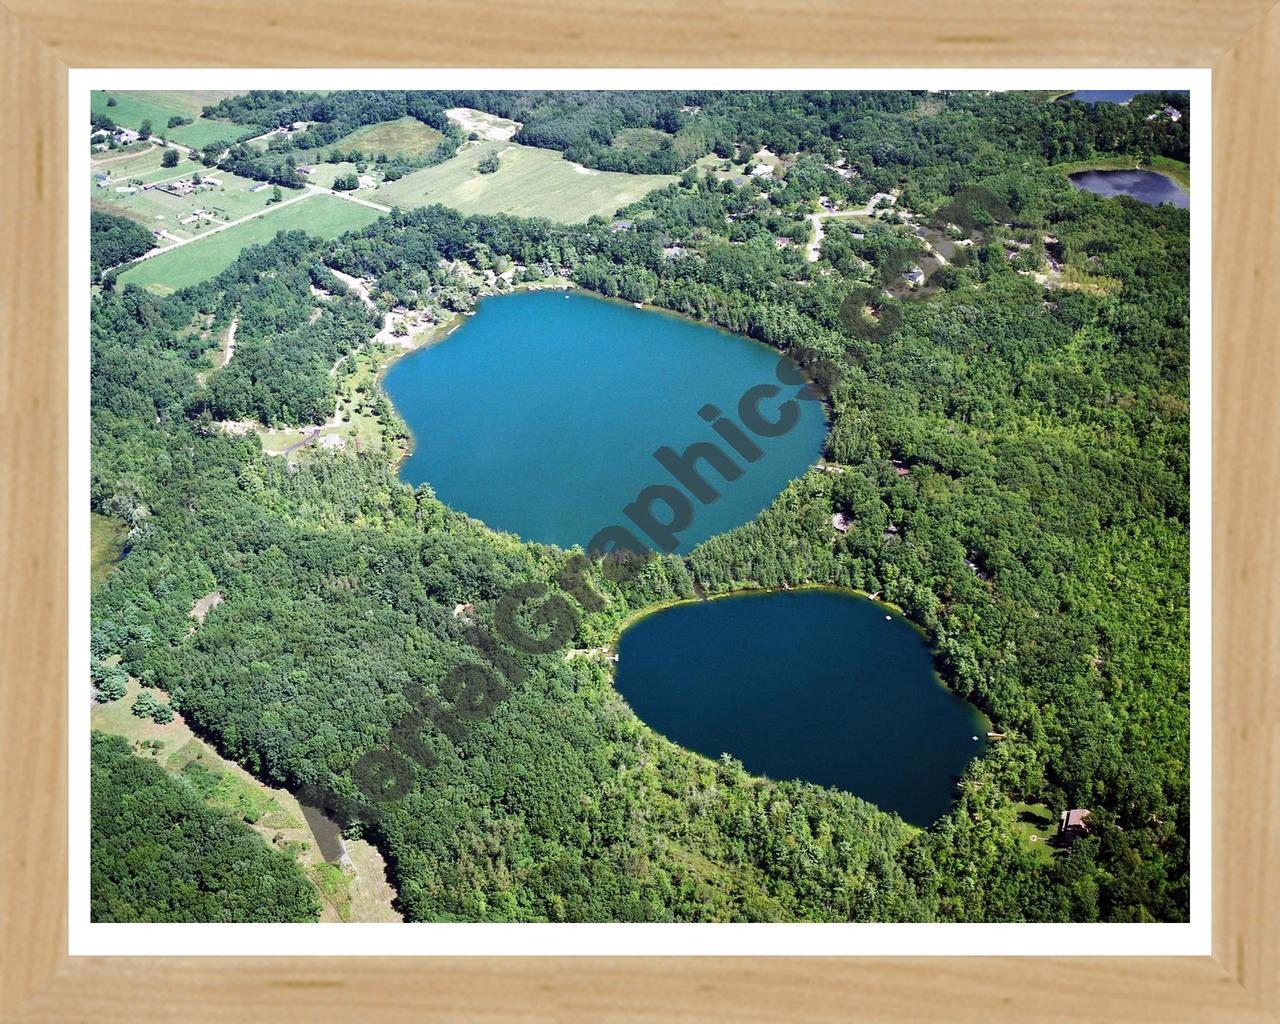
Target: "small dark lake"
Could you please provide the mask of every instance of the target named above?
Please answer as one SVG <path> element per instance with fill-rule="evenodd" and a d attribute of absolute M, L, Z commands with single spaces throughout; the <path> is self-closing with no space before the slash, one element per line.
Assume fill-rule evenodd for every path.
<path fill-rule="evenodd" d="M 1161 90 L 1080 90 L 1067 95 L 1063 99 L 1092 103 L 1107 102 L 1122 104 L 1128 103 L 1136 96 Z M 1189 90 L 1164 90 L 1170 92 L 1186 94 Z"/>
<path fill-rule="evenodd" d="M 689 525 L 673 531 L 677 552 L 749 521 L 819 458 L 828 425 L 821 401 L 796 397 L 804 388 L 797 365 L 763 344 L 676 316 L 575 292 L 546 291 L 485 298 L 471 317 L 447 339 L 400 359 L 387 371 L 383 386 L 414 434 L 413 454 L 401 465 L 400 478 L 414 485 L 429 483 L 441 500 L 498 530 L 514 532 L 527 540 L 584 548 L 599 531 L 614 524 L 627 528 L 647 547 L 660 546 L 625 509 L 667 524 L 673 518 L 664 498 L 638 496 L 652 486 L 687 504 Z M 704 458 L 687 461 L 718 497 L 698 498 L 655 455 L 662 447 L 678 457 L 699 441 L 716 445 L 728 460 L 728 480 Z M 776 421 L 789 410 L 795 423 L 775 437 L 753 433 L 742 414 L 743 396 L 759 386 L 756 423 Z M 746 431 L 758 452 L 754 462 L 738 455 L 718 433 L 717 411 Z M 780 383 L 779 366 L 792 378 Z"/>
<path fill-rule="evenodd" d="M 638 621 L 621 636 L 615 686 L 642 720 L 674 742 L 714 759 L 728 752 L 752 772 L 780 780 L 797 779 L 846 790 L 923 828 L 945 813 L 953 802 L 955 782 L 972 759 L 987 750 L 987 724 L 980 711 L 941 684 L 921 634 L 908 621 L 870 600 L 842 590 L 808 589 L 796 591 L 750 594 L 675 606 Z"/>
<path fill-rule="evenodd" d="M 1069 179 L 1074 187 L 1106 197 L 1127 195 L 1150 205 L 1169 203 L 1181 209 L 1189 209 L 1189 195 L 1165 175 L 1150 171 L 1136 170 L 1090 170 L 1070 174 Z"/>

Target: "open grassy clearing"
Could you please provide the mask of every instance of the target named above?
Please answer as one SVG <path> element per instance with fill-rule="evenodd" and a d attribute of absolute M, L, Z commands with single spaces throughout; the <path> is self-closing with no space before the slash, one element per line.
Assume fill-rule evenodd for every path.
<path fill-rule="evenodd" d="M 249 126 L 205 118 L 199 114 L 204 105 L 238 93 L 234 91 L 94 91 L 91 95 L 91 108 L 94 113 L 104 114 L 118 125 L 135 129 L 145 120 L 152 121 L 152 133 L 198 149 L 217 140 L 232 141 L 255 129 Z M 166 124 L 173 115 L 194 118 L 191 124 L 169 129 Z M 114 106 L 107 106 L 109 97 L 117 100 Z"/>
<path fill-rule="evenodd" d="M 615 133 L 611 148 L 617 150 L 649 154 L 660 148 L 665 143 L 675 138 L 670 134 L 654 128 L 627 128 Z"/>
<path fill-rule="evenodd" d="M 127 532 L 124 523 L 114 518 L 90 512 L 91 536 L 91 586 L 95 587 L 113 571 L 123 551 Z"/>
<path fill-rule="evenodd" d="M 1015 810 L 1018 817 L 1017 828 L 1027 849 L 1046 862 L 1052 860 L 1054 851 L 1050 843 L 1057 831 L 1057 821 L 1051 810 L 1044 804 L 1015 803 Z"/>
<path fill-rule="evenodd" d="M 349 840 L 345 843 L 355 871 L 350 875 L 338 865 L 325 863 L 296 798 L 286 790 L 269 787 L 235 763 L 225 759 L 211 746 L 194 734 L 178 713 L 164 726 L 132 714 L 132 706 L 144 688 L 130 676 L 124 698 L 107 704 L 94 704 L 91 711 L 91 729 L 121 736 L 130 742 L 138 756 L 154 760 L 168 773 L 185 779 L 208 802 L 235 814 L 252 826 L 265 842 L 293 853 L 321 898 L 321 921 L 399 922 L 400 917 L 390 906 L 395 893 L 386 881 L 385 865 L 376 849 L 366 842 Z M 160 691 L 149 691 L 158 701 L 169 703 L 168 695 Z"/>
<path fill-rule="evenodd" d="M 324 149 L 327 153 L 335 148 L 345 154 L 357 149 L 368 156 L 384 155 L 392 158 L 398 155 L 415 158 L 428 155 L 444 137 L 441 133 L 413 117 L 406 116 L 396 120 L 363 126 Z"/>
<path fill-rule="evenodd" d="M 379 187 L 372 197 L 389 205 L 413 208 L 439 203 L 469 214 L 507 213 L 514 216 L 541 217 L 568 223 L 584 221 L 593 215 L 611 216 L 620 208 L 638 200 L 650 192 L 679 180 L 673 175 L 638 175 L 588 170 L 566 161 L 558 152 L 515 144 L 492 141 L 468 146 L 454 158 Z M 486 156 L 496 153 L 500 158 L 499 170 L 490 174 L 478 173 L 477 164 Z"/>
<path fill-rule="evenodd" d="M 242 249 L 249 245 L 268 241 L 281 231 L 302 230 L 320 238 L 333 238 L 349 230 L 369 225 L 381 215 L 376 210 L 324 194 L 316 194 L 287 206 L 269 207 L 254 219 L 135 264 L 120 274 L 119 285 L 134 284 L 164 295 L 213 277 L 231 264 Z"/>
<path fill-rule="evenodd" d="M 716 179 L 721 181 L 741 176 L 745 173 L 745 164 L 720 157 L 713 153 L 702 157 L 695 161 L 694 167 L 701 173 L 711 173 Z"/>
<path fill-rule="evenodd" d="M 368 164 L 364 172 L 357 172 L 357 164 L 347 161 L 328 163 L 306 163 L 313 171 L 305 177 L 307 182 L 322 188 L 333 188 L 334 182 L 337 178 L 350 174 L 365 174 L 380 180 L 381 175 Z"/>

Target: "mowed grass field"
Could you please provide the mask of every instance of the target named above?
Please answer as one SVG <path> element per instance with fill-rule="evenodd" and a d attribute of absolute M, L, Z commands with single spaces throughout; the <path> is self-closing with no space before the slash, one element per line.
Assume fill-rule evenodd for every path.
<path fill-rule="evenodd" d="M 612 216 L 617 210 L 678 179 L 673 175 L 640 175 L 579 169 L 558 152 L 499 141 L 472 143 L 447 162 L 417 171 L 395 182 L 380 186 L 370 197 L 387 205 L 414 208 L 440 203 L 468 214 L 510 214 L 515 216 L 542 217 L 566 223 L 586 221 L 591 215 Z M 477 164 L 490 153 L 500 154 L 500 168 L 492 174 L 479 174 Z"/>
<path fill-rule="evenodd" d="M 200 113 L 204 105 L 238 94 L 238 91 L 198 90 L 190 91 L 94 91 L 91 95 L 91 111 L 105 115 L 118 125 L 135 129 L 145 120 L 152 121 L 152 133 L 198 149 L 217 140 L 233 141 L 247 132 L 254 131 L 253 127 L 204 118 Z M 175 115 L 194 118 L 193 123 L 172 129 L 166 128 L 169 118 Z M 116 100 L 116 106 L 107 106 L 109 97 Z"/>
<path fill-rule="evenodd" d="M 407 116 L 396 120 L 363 126 L 322 150 L 325 154 L 335 149 L 345 154 L 357 149 L 369 157 L 381 155 L 392 157 L 399 155 L 414 158 L 425 156 L 433 150 L 443 138 L 441 133 L 413 117 Z"/>
<path fill-rule="evenodd" d="M 321 238 L 333 238 L 349 230 L 366 226 L 381 216 L 376 210 L 325 194 L 316 194 L 278 209 L 270 207 L 262 214 L 246 222 L 170 250 L 136 264 L 120 274 L 118 285 L 134 284 L 164 295 L 211 278 L 230 265 L 244 247 L 269 241 L 280 231 L 302 230 Z"/>

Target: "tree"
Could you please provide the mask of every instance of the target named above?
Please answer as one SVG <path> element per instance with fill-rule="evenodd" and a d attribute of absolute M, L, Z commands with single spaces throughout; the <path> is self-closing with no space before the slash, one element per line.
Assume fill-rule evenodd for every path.
<path fill-rule="evenodd" d="M 278 203 L 282 201 L 282 192 L 279 185 L 274 185 L 268 203 Z"/>
<path fill-rule="evenodd" d="M 116 97 L 112 96 L 107 98 L 106 105 L 109 107 L 113 107 L 117 105 Z"/>
<path fill-rule="evenodd" d="M 163 154 L 161 163 L 164 168 L 171 168 L 177 166 L 179 155 L 177 149 L 167 148 Z"/>
<path fill-rule="evenodd" d="M 477 171 L 482 174 L 488 174 L 496 172 L 499 168 L 500 164 L 500 159 L 496 153 L 490 153 L 483 158 L 477 165 Z"/>
<path fill-rule="evenodd" d="M 148 119 L 144 119 L 139 126 L 138 131 L 141 138 L 145 139 L 150 137 L 152 133 L 152 122 Z"/>
<path fill-rule="evenodd" d="M 120 699 L 126 695 L 128 674 L 118 666 L 104 667 L 95 662 L 91 674 L 96 689 L 95 700 L 99 703 L 108 703 Z"/>

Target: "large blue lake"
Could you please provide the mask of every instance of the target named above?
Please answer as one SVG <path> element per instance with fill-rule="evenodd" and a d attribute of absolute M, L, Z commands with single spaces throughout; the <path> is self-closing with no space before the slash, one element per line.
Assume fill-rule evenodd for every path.
<path fill-rule="evenodd" d="M 946 812 L 954 800 L 956 781 L 972 759 L 986 751 L 988 723 L 977 709 L 940 683 L 924 639 L 907 621 L 871 601 L 843 590 L 803 590 L 738 596 L 676 606 L 643 619 L 622 633 L 615 686 L 642 720 L 674 742 L 712 758 L 728 752 L 752 772 L 780 780 L 797 779 L 847 790 L 923 828 Z"/>
<path fill-rule="evenodd" d="M 800 384 L 796 365 L 762 344 L 678 317 L 584 294 L 544 291 L 486 298 L 476 313 L 442 342 L 399 359 L 387 372 L 383 386 L 413 433 L 413 452 L 401 467 L 401 478 L 414 485 L 429 483 L 441 500 L 498 530 L 514 532 L 526 540 L 584 547 L 605 527 L 624 526 L 646 547 L 687 551 L 703 540 L 749 521 L 819 457 L 827 429 L 824 407 Z M 723 455 L 718 468 L 690 459 L 694 476 L 682 483 L 654 456 L 679 457 L 695 442 L 714 442 Z M 756 461 L 748 461 L 712 428 L 735 428 Z M 688 522 L 680 528 L 660 529 L 683 511 Z M 787 430 L 767 425 L 789 416 L 796 421 Z M 696 496 L 689 492 L 701 479 L 709 489 Z M 753 424 L 777 435 L 768 437 L 748 428 Z"/>

